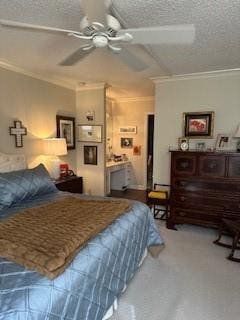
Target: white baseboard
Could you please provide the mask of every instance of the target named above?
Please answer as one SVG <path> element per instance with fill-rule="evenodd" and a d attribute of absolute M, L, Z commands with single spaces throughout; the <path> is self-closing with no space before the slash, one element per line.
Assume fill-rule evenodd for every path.
<path fill-rule="evenodd" d="M 145 189 L 147 188 L 142 185 L 129 185 L 128 189 L 143 190 L 147 190 Z"/>

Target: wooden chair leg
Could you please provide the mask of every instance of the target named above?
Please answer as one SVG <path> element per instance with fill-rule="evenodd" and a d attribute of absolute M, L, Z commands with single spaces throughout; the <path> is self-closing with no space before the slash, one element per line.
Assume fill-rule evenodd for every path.
<path fill-rule="evenodd" d="M 240 262 L 240 258 L 236 258 L 234 257 L 234 253 L 236 249 L 239 249 L 238 245 L 240 236 L 240 233 L 238 233 L 233 237 L 232 248 L 230 255 L 227 257 L 228 259 L 236 262 Z"/>
<path fill-rule="evenodd" d="M 166 219 L 167 221 L 168 208 L 167 204 L 164 211 L 165 212 L 161 215 L 160 219 L 165 221 Z"/>
<path fill-rule="evenodd" d="M 168 216 L 168 205 L 165 206 L 165 209 L 158 209 L 157 210 L 156 205 L 154 205 L 154 218 L 158 220 L 165 220 L 163 221 L 167 220 Z M 161 217 L 157 217 L 161 212 L 163 213 L 159 216 Z"/>
<path fill-rule="evenodd" d="M 219 228 L 219 232 L 218 237 L 213 243 L 226 248 L 232 248 L 232 245 L 229 245 L 224 243 L 220 241 L 222 236 L 224 232 L 224 227 L 223 223 L 221 223 Z"/>

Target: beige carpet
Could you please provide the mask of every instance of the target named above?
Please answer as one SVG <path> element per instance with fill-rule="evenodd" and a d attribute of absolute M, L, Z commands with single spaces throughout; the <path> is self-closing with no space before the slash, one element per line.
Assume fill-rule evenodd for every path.
<path fill-rule="evenodd" d="M 118 309 L 110 320 L 236 320 L 240 319 L 240 264 L 225 259 L 229 250 L 215 245 L 212 243 L 216 236 L 215 230 L 191 226 L 183 225 L 178 227 L 179 231 L 175 231 L 169 230 L 162 226 L 160 228 L 166 242 L 166 247 L 157 260 L 155 260 L 148 256 L 143 265 L 129 285 L 128 290 L 120 297 Z"/>

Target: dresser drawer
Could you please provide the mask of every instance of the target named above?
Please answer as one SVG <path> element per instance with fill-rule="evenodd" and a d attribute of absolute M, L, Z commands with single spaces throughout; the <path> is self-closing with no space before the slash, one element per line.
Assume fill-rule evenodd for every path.
<path fill-rule="evenodd" d="M 192 191 L 196 192 L 197 191 L 205 190 L 221 192 L 238 192 L 240 197 L 240 183 L 234 182 L 230 182 L 226 180 L 225 181 L 217 180 L 218 179 L 210 180 L 192 179 L 180 178 L 174 178 L 172 181 L 172 189 L 175 190 L 180 189 L 178 190 Z"/>
<path fill-rule="evenodd" d="M 240 179 L 240 157 L 238 156 L 229 156 L 229 160 L 228 173 L 228 177 L 238 179 Z"/>
<path fill-rule="evenodd" d="M 210 214 L 211 212 L 210 210 L 209 213 L 199 210 L 188 209 L 184 209 L 179 207 L 176 207 L 171 210 L 171 215 L 170 219 L 173 219 L 175 223 L 189 223 L 201 225 L 205 225 L 210 226 L 208 225 L 214 226 L 218 226 L 221 220 L 222 215 Z"/>
<path fill-rule="evenodd" d="M 174 206 L 179 206 L 183 208 L 193 208 L 191 209 L 197 208 L 205 210 L 209 210 L 214 211 L 212 210 L 220 211 L 218 210 L 223 211 L 229 207 L 226 208 L 226 202 L 224 199 L 215 197 L 214 196 L 212 197 L 204 195 L 200 195 L 192 193 L 184 193 L 180 194 L 176 193 L 178 194 L 172 194 L 171 199 L 171 204 Z"/>
<path fill-rule="evenodd" d="M 188 154 L 181 153 L 183 154 L 175 154 L 172 160 L 172 168 L 174 172 L 175 175 L 182 175 L 186 176 L 191 175 L 191 176 L 196 174 L 197 163 L 197 159 L 195 155 Z"/>
<path fill-rule="evenodd" d="M 223 155 L 201 155 L 203 156 L 199 156 L 199 175 L 202 176 L 215 177 L 213 176 L 224 177 L 225 175 L 226 161 L 226 157 Z"/>

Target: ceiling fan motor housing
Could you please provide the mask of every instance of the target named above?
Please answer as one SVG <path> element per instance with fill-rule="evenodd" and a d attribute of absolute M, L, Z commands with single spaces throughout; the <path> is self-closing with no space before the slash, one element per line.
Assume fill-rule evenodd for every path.
<path fill-rule="evenodd" d="M 104 29 L 105 29 L 107 34 L 109 34 L 109 36 L 115 36 L 120 29 L 121 29 L 121 25 L 120 24 L 116 18 L 110 15 L 107 15 L 107 29 L 106 27 L 102 25 L 102 28 L 100 27 L 101 25 L 100 23 L 92 22 L 94 23 L 89 22 L 88 17 L 86 16 L 81 20 L 80 25 L 80 29 L 84 34 L 89 36 L 93 35 L 96 31 L 100 31 L 100 29 Z"/>

